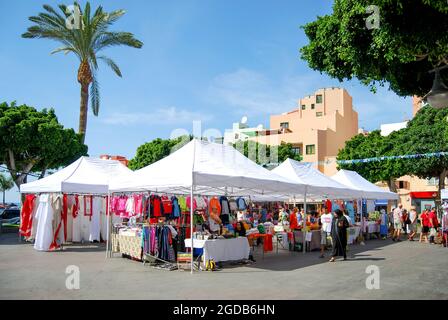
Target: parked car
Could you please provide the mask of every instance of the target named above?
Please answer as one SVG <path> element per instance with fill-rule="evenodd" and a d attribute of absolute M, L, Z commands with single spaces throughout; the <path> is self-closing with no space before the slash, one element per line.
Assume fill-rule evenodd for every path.
<path fill-rule="evenodd" d="M 18 207 L 12 207 L 14 208 L 9 208 L 4 210 L 0 213 L 0 217 L 2 224 L 19 224 L 20 222 L 20 209 L 16 208 Z"/>

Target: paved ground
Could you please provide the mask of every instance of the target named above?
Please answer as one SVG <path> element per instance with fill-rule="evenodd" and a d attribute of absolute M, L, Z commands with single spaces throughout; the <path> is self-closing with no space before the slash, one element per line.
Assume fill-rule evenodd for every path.
<path fill-rule="evenodd" d="M 119 257 L 106 260 L 104 247 L 89 246 L 68 248 L 65 252 L 48 253 L 35 251 L 30 244 L 19 244 L 16 235 L 4 234 L 0 236 L 0 299 L 203 299 L 404 299 L 448 299 L 448 249 L 435 245 L 429 245 L 411 242 L 394 243 L 390 240 L 369 240 L 365 246 L 357 245 L 351 247 L 352 260 L 333 263 L 318 258 L 318 251 L 305 254 L 280 250 L 279 254 L 273 253 L 267 254 L 262 260 L 260 254 L 256 254 L 257 262 L 251 265 L 239 266 L 229 266 L 218 272 L 202 272 L 191 275 L 189 272 L 156 270 L 142 264 Z M 77 265 L 80 269 L 80 290 L 67 290 L 65 284 L 67 275 L 65 273 L 67 265 Z M 366 289 L 366 268 L 370 265 L 377 265 L 380 271 L 380 289 Z"/>

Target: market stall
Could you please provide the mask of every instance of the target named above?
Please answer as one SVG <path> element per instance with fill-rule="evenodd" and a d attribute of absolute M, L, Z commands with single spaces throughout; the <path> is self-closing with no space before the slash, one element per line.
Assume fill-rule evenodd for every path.
<path fill-rule="evenodd" d="M 181 194 L 190 196 L 187 202 L 192 210 L 189 210 L 190 220 L 190 239 L 194 239 L 195 196 L 218 197 L 225 197 L 228 199 L 209 199 L 204 220 L 208 220 L 209 228 L 218 222 L 214 221 L 228 222 L 230 208 L 229 197 L 260 195 L 291 196 L 300 195 L 306 192 L 306 185 L 295 182 L 271 172 L 251 161 L 232 147 L 198 140 L 195 139 L 183 147 L 165 158 L 138 171 L 131 177 L 114 181 L 111 186 L 111 193 L 116 194 L 141 192 Z M 236 247 L 239 241 L 229 241 L 232 239 L 220 239 L 226 242 L 237 252 L 241 249 Z M 193 254 L 191 260 L 191 272 L 193 272 Z M 218 210 L 213 204 L 221 202 Z"/>
<path fill-rule="evenodd" d="M 107 208 L 109 185 L 110 181 L 115 178 L 124 178 L 133 172 L 118 161 L 81 157 L 70 165 L 42 179 L 21 185 L 20 192 L 26 194 L 24 203 L 22 207 L 20 233 L 27 241 L 34 241 L 34 249 L 44 251 L 59 249 L 64 244 L 70 242 L 96 242 L 108 240 L 107 224 L 109 212 Z"/>

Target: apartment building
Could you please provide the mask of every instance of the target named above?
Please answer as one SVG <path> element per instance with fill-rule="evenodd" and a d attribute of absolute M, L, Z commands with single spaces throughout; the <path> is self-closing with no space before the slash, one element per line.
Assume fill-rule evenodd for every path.
<path fill-rule="evenodd" d="M 352 98 L 344 88 L 321 88 L 313 94 L 306 96 L 299 100 L 296 108 L 288 112 L 270 116 L 270 130 L 259 130 L 249 139 L 268 145 L 278 145 L 284 142 L 292 144 L 295 151 L 303 157 L 303 161 L 315 163 L 316 167 L 326 175 L 332 175 L 337 172 L 336 158 L 338 151 L 344 147 L 346 142 L 359 133 L 358 122 L 358 114 L 353 107 Z"/>

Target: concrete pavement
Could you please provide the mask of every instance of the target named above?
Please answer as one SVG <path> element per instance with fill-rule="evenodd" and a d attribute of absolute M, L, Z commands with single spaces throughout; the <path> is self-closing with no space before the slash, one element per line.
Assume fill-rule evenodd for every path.
<path fill-rule="evenodd" d="M 17 235 L 3 234 L 0 238 L 0 299 L 189 299 L 388 299 L 448 299 L 448 249 L 439 246 L 404 241 L 396 244 L 390 240 L 368 240 L 365 246 L 358 245 L 352 246 L 350 252 L 352 259 L 329 264 L 328 259 L 318 259 L 319 252 L 311 252 L 306 254 L 281 250 L 277 253 L 268 253 L 263 260 L 259 251 L 256 255 L 256 263 L 248 265 L 228 266 L 217 272 L 197 272 L 191 276 L 189 272 L 157 270 L 137 262 L 118 257 L 106 259 L 104 246 L 72 246 L 61 252 L 36 252 L 30 244 L 18 243 Z M 70 265 L 78 266 L 80 271 L 80 290 L 70 290 L 66 289 L 66 268 Z M 371 265 L 379 267 L 380 289 L 366 289 L 367 276 L 366 268 Z"/>

